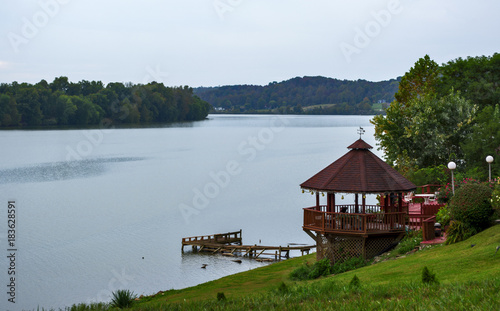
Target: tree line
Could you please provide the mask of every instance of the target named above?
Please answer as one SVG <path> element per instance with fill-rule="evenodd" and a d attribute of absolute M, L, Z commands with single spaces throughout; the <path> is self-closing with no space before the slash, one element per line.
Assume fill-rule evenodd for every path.
<path fill-rule="evenodd" d="M 63 76 L 54 79 L 52 83 L 42 80 L 35 84 L 13 82 L 9 84 L 5 83 L 0 84 L 0 127 L 37 126 L 83 126 L 99 124 L 105 120 L 118 124 L 139 124 L 202 120 L 207 116 L 211 106 L 193 93 L 193 89 L 187 86 L 181 87 L 166 87 L 162 83 L 152 82 L 148 84 L 110 83 L 105 86 L 101 81 L 88 81 L 84 80 L 74 83 Z"/>
<path fill-rule="evenodd" d="M 223 111 L 231 113 L 267 113 L 320 114 L 376 114 L 378 110 L 373 108 L 374 104 L 389 103 L 394 99 L 394 93 L 398 90 L 399 79 L 377 82 L 371 82 L 364 80 L 351 81 L 322 77 L 297 77 L 286 81 L 269 83 L 265 86 L 249 85 L 239 85 L 215 87 L 201 87 L 194 90 L 195 94 L 212 105 L 219 111 Z"/>
<path fill-rule="evenodd" d="M 495 161 L 500 160 L 500 54 L 496 53 L 491 56 L 483 56 L 460 58 L 439 65 L 427 55 L 419 59 L 402 78 L 394 100 L 386 110 L 386 116 L 375 116 L 372 122 L 375 126 L 375 135 L 380 148 L 384 151 L 386 160 L 409 178 L 421 176 L 422 180 L 413 180 L 420 184 L 446 182 L 449 178 L 446 164 L 453 160 L 457 165 L 457 171 L 465 176 L 485 180 L 488 175 L 488 167 L 485 158 L 489 155 L 498 155 Z M 500 176 L 500 165 L 492 165 L 493 175 Z M 423 169 L 427 174 L 419 174 Z"/>

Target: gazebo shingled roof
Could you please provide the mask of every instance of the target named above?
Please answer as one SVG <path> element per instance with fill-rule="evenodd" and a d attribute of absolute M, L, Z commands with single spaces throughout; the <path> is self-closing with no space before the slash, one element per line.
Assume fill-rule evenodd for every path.
<path fill-rule="evenodd" d="M 405 192 L 414 190 L 417 187 L 400 174 L 394 169 L 371 152 L 372 147 L 360 138 L 348 147 L 350 151 L 340 158 L 300 185 L 302 188 L 317 191 L 348 193 L 372 193 L 395 192 Z"/>

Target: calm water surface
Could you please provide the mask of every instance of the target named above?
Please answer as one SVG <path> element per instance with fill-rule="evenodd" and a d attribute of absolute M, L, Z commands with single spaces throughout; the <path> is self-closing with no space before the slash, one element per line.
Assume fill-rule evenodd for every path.
<path fill-rule="evenodd" d="M 366 129 L 365 140 L 375 148 L 374 129 L 368 116 L 278 116 L 210 115 L 208 120 L 191 123 L 175 124 L 160 128 L 92 130 L 0 131 L 0 204 L 0 255 L 0 283 L 4 289 L 0 294 L 0 309 L 21 310 L 39 307 L 56 308 L 82 302 L 109 301 L 111 292 L 120 289 L 129 289 L 140 295 L 152 294 L 162 290 L 183 288 L 264 265 L 250 259 L 238 264 L 222 256 L 192 254 L 189 249 L 181 253 L 181 237 L 243 230 L 244 244 L 285 245 L 289 243 L 313 244 L 312 240 L 302 230 L 302 208 L 314 205 L 314 196 L 302 193 L 298 185 L 348 151 L 346 147 L 359 138 L 356 129 L 361 126 Z M 9 200 L 16 201 L 16 304 L 9 303 L 5 289 L 8 283 L 7 206 Z M 207 269 L 200 269 L 202 264 L 208 264 Z"/>

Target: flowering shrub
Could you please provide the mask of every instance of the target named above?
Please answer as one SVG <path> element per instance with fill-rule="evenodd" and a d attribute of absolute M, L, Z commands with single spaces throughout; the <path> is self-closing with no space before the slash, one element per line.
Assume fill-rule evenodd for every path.
<path fill-rule="evenodd" d="M 471 178 L 465 178 L 461 181 L 455 181 L 455 192 L 462 186 L 468 184 L 483 184 L 487 186 L 493 190 L 496 185 L 500 185 L 500 176 L 499 178 L 494 179 L 490 182 L 480 182 L 479 180 Z M 453 196 L 453 192 L 452 185 L 453 184 L 449 183 L 444 186 L 438 189 L 438 193 L 436 197 L 439 203 L 448 203 Z"/>
<path fill-rule="evenodd" d="M 493 213 L 492 205 L 491 203 L 492 189 L 488 185 L 471 182 L 468 182 L 461 185 L 459 189 L 455 191 L 455 194 L 451 200 L 449 206 L 452 218 L 465 224 L 480 230 L 487 227 L 490 217 Z"/>
<path fill-rule="evenodd" d="M 495 187 L 492 194 L 492 200 L 491 198 L 492 207 L 496 210 L 497 214 L 500 213 L 500 177 L 499 177 L 494 181 L 495 183 Z"/>
<path fill-rule="evenodd" d="M 447 183 L 444 187 L 441 187 L 438 191 L 437 199 L 439 203 L 446 203 L 450 201 L 450 200 L 453 196 L 453 188 L 451 183 Z M 472 178 L 464 178 L 463 180 L 459 182 L 455 181 L 455 193 L 462 185 L 469 184 L 479 184 L 481 183 L 477 180 Z"/>

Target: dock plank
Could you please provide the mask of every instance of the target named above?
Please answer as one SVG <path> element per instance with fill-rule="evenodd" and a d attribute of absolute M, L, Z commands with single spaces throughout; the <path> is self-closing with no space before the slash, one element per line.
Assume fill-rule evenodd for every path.
<path fill-rule="evenodd" d="M 222 253 L 223 255 L 230 256 L 253 257 L 257 259 L 262 255 L 266 255 L 273 256 L 277 259 L 281 260 L 282 257 L 289 258 L 290 250 L 297 250 L 304 254 L 304 252 L 308 254 L 310 250 L 316 247 L 315 245 L 297 246 L 278 246 L 248 245 L 242 245 L 241 229 L 240 231 L 209 235 L 182 238 L 182 250 L 184 250 L 184 246 L 192 246 L 193 250 L 204 251 L 208 251 L 214 253 Z M 266 251 L 274 251 L 274 253 L 263 253 Z"/>

